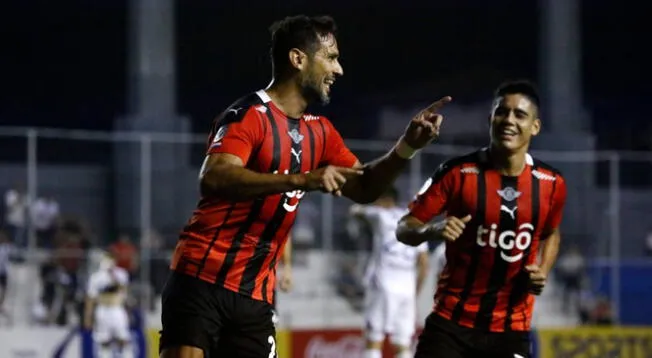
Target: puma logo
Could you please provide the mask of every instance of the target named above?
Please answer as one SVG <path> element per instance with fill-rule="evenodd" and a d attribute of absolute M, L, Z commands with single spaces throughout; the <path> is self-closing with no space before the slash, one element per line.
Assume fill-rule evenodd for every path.
<path fill-rule="evenodd" d="M 301 158 L 300 156 L 302 152 L 302 150 L 299 150 L 297 153 L 294 148 L 291 148 L 291 153 L 295 156 L 297 163 L 301 163 Z"/>
<path fill-rule="evenodd" d="M 510 210 L 507 206 L 503 205 L 502 204 L 500 210 L 505 212 L 509 214 L 512 219 L 515 220 L 515 213 L 517 209 L 517 206 L 515 206 Z"/>

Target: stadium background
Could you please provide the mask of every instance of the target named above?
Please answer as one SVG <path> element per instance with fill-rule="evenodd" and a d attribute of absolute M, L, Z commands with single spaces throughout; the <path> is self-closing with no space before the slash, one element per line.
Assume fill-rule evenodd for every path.
<path fill-rule="evenodd" d="M 304 1 L 116 0 L 46 2 L 12 0 L 0 4 L 0 28 L 5 39 L 0 64 L 0 192 L 23 188 L 27 198 L 53 197 L 60 207 L 60 225 L 42 240 L 30 220 L 17 231 L 2 216 L 4 232 L 11 238 L 19 231 L 24 239 L 10 266 L 8 296 L 4 306 L 13 319 L 0 316 L 0 357 L 90 357 L 88 333 L 79 334 L 76 308 L 84 280 L 98 250 L 110 248 L 119 236 L 129 237 L 134 253 L 133 298 L 136 334 L 142 334 L 141 354 L 155 357 L 159 307 L 157 299 L 176 235 L 196 203 L 196 176 L 203 154 L 206 134 L 213 116 L 237 97 L 265 86 L 269 78 L 267 27 L 275 20 L 290 14 L 332 14 L 340 26 L 339 42 L 345 74 L 334 87 L 332 104 L 315 110 L 328 115 L 361 160 L 372 159 L 387 150 L 412 114 L 424 104 L 443 95 L 452 95 L 456 101 L 447 108 L 443 139 L 415 159 L 398 183 L 404 203 L 441 161 L 486 143 L 488 106 L 492 90 L 503 79 L 527 77 L 536 80 L 542 88 L 544 132 L 535 142 L 534 154 L 564 171 L 570 189 L 563 229 L 564 249 L 578 247 L 585 263 L 578 300 L 585 312 L 571 308 L 562 302 L 563 282 L 554 278 L 537 304 L 535 317 L 537 350 L 542 357 L 642 357 L 652 355 L 652 252 L 650 215 L 652 207 L 652 124 L 649 119 L 649 56 L 643 31 L 649 11 L 639 2 L 595 0 L 389 1 L 332 1 L 307 5 Z M 315 193 L 305 196 L 294 232 L 294 290 L 278 295 L 280 357 L 354 357 L 359 355 L 361 318 L 359 276 L 369 247 L 363 230 L 345 217 L 349 201 Z M 78 285 L 53 284 L 67 292 L 68 322 L 36 321 L 34 310 L 47 283 L 41 269 L 48 263 L 63 266 L 78 280 Z M 427 293 L 420 296 L 419 321 L 428 313 L 432 299 Z"/>

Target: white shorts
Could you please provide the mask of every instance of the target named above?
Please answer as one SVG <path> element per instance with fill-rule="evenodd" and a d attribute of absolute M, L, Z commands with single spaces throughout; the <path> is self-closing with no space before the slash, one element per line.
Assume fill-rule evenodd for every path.
<path fill-rule="evenodd" d="M 416 322 L 416 299 L 415 295 L 407 295 L 403 293 L 390 292 L 381 288 L 368 288 L 365 296 L 365 308 L 366 338 L 371 341 L 377 342 L 384 341 L 386 335 L 388 335 L 392 344 L 402 346 L 410 346 L 415 332 Z"/>
<path fill-rule="evenodd" d="M 128 315 L 125 308 L 120 306 L 98 306 L 95 311 L 95 321 L 93 334 L 95 341 L 101 344 L 110 342 L 114 340 L 124 341 L 125 342 L 129 341 L 131 336 Z"/>

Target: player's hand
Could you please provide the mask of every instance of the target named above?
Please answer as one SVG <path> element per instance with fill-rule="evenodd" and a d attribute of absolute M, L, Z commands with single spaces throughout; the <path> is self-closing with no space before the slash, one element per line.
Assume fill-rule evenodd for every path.
<path fill-rule="evenodd" d="M 465 217 L 461 218 L 450 216 L 443 220 L 434 224 L 432 230 L 435 236 L 439 238 L 447 241 L 452 242 L 456 241 L 462 234 L 466 227 L 466 224 L 471 220 L 472 216 L 467 214 Z"/>
<path fill-rule="evenodd" d="M 451 96 L 445 96 L 421 111 L 411 120 L 403 136 L 403 138 L 408 145 L 415 149 L 419 149 L 425 147 L 439 136 L 440 127 L 444 117 L 438 113 L 443 106 L 452 101 Z"/>
<path fill-rule="evenodd" d="M 547 276 L 541 269 L 538 265 L 529 265 L 524 268 L 528 275 L 529 283 L 529 292 L 535 295 L 540 295 L 544 288 L 547 280 Z"/>
<path fill-rule="evenodd" d="M 304 174 L 305 184 L 303 187 L 304 190 L 309 191 L 321 190 L 323 192 L 332 194 L 336 196 L 341 196 L 342 194 L 341 189 L 348 180 L 363 174 L 363 170 L 354 168 L 331 166 L 329 165 Z"/>
<path fill-rule="evenodd" d="M 293 284 L 292 269 L 286 266 L 283 272 L 279 285 L 280 290 L 284 292 L 289 292 L 292 288 Z"/>

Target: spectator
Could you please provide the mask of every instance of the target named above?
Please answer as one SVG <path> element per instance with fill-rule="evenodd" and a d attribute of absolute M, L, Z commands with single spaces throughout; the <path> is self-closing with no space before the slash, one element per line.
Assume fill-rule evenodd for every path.
<path fill-rule="evenodd" d="M 6 297 L 8 284 L 9 268 L 9 262 L 12 252 L 12 246 L 5 232 L 0 231 L 0 316 L 6 316 L 8 311 L 5 311 L 4 302 Z"/>
<path fill-rule="evenodd" d="M 47 196 L 36 200 L 30 208 L 32 224 L 33 224 L 36 231 L 39 247 L 44 247 L 51 248 L 55 245 L 52 243 L 57 227 L 57 223 L 60 214 L 59 209 L 59 204 L 54 198 Z"/>
<path fill-rule="evenodd" d="M 11 238 L 15 246 L 22 248 L 26 247 L 27 210 L 29 201 L 21 185 L 17 185 L 15 189 L 8 190 L 5 194 L 5 223 Z"/>

